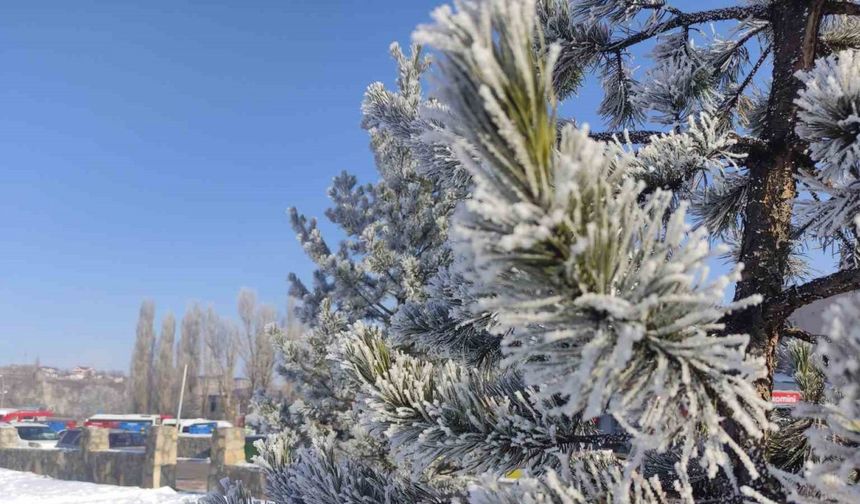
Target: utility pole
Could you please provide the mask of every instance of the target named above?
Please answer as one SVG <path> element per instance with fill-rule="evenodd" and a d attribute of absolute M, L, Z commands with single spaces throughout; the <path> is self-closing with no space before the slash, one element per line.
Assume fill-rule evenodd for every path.
<path fill-rule="evenodd" d="M 182 413 L 182 409 L 184 398 L 184 393 L 186 386 L 187 373 L 188 369 L 187 363 L 184 367 L 183 375 L 180 392 L 176 423 L 177 428 L 178 432 L 182 432 L 180 424 L 181 417 Z"/>

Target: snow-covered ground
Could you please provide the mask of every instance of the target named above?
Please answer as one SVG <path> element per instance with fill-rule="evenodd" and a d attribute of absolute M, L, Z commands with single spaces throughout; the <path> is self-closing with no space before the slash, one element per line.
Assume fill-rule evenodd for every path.
<path fill-rule="evenodd" d="M 191 504 L 197 501 L 198 497 L 182 495 L 169 488 L 154 489 L 146 489 L 57 480 L 29 473 L 0 469 L 0 501 L 4 504 L 166 504 Z"/>

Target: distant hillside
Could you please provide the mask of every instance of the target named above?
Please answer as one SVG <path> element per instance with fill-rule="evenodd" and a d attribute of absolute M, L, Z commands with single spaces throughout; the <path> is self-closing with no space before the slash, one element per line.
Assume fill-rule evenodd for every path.
<path fill-rule="evenodd" d="M 6 407 L 37 405 L 47 406 L 59 416 L 66 416 L 81 418 L 100 412 L 126 412 L 128 408 L 126 394 L 126 377 L 117 372 L 102 372 L 89 368 L 81 367 L 69 370 L 38 366 L 38 365 L 13 365 L 0 367 L 1 383 L 5 387 L 6 393 L 1 402 Z"/>

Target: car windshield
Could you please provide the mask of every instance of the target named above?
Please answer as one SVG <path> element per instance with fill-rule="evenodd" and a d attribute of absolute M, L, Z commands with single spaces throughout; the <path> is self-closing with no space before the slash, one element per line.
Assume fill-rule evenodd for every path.
<path fill-rule="evenodd" d="M 110 448 L 118 448 L 141 447 L 145 445 L 145 437 L 139 433 L 133 432 L 112 432 L 109 437 Z"/>
<path fill-rule="evenodd" d="M 23 440 L 30 441 L 54 441 L 58 439 L 58 434 L 48 427 L 44 426 L 19 426 L 17 429 L 19 437 Z"/>
<path fill-rule="evenodd" d="M 60 439 L 57 446 L 64 447 L 76 447 L 80 444 L 81 430 L 70 430 L 63 433 Z"/>

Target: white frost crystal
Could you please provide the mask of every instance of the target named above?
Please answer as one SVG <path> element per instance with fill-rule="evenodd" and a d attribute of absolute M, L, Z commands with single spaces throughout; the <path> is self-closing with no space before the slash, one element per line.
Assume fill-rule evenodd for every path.
<path fill-rule="evenodd" d="M 800 108 L 798 115 L 800 120 L 797 127 L 798 135 L 810 143 L 810 152 L 814 160 L 823 164 L 823 174 L 828 178 L 843 180 L 847 177 L 856 177 L 860 155 L 860 113 L 860 52 L 848 49 L 817 61 L 815 67 L 810 71 L 797 74 L 805 85 L 796 102 Z"/>

